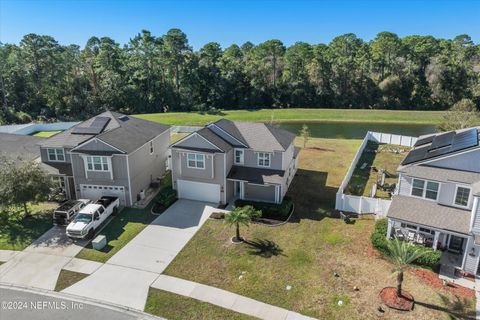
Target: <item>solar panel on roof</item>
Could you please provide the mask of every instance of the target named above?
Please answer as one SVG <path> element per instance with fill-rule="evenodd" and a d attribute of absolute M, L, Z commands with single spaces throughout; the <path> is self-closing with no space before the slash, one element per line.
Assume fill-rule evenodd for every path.
<path fill-rule="evenodd" d="M 456 136 L 455 132 L 449 132 L 445 133 L 435 136 L 430 147 L 430 149 L 435 149 L 440 148 L 451 145 L 453 141 L 455 134 Z"/>
<path fill-rule="evenodd" d="M 108 117 L 96 117 L 90 126 L 90 127 L 99 128 L 100 128 L 101 131 L 99 132 L 103 131 L 103 130 L 109 122 L 110 120 L 110 118 Z"/>
<path fill-rule="evenodd" d="M 434 136 L 430 136 L 420 139 L 417 140 L 414 146 L 415 147 L 430 143 L 434 140 L 432 139 L 436 136 L 432 135 Z"/>
<path fill-rule="evenodd" d="M 100 133 L 104 130 L 108 123 L 109 123 L 110 119 L 109 117 L 96 117 L 90 125 L 89 127 L 75 127 L 72 132 L 74 134 L 84 134 L 95 135 Z"/>

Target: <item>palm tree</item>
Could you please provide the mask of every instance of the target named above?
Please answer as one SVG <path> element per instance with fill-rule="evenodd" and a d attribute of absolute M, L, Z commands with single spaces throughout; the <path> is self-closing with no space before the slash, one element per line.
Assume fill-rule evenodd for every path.
<path fill-rule="evenodd" d="M 397 296 L 401 297 L 402 286 L 404 275 L 404 271 L 408 269 L 411 265 L 413 261 L 425 254 L 420 249 L 420 248 L 406 242 L 395 239 L 387 243 L 390 253 L 390 255 L 396 265 L 394 272 L 397 272 Z"/>
<path fill-rule="evenodd" d="M 249 205 L 250 206 L 238 207 L 231 212 L 225 216 L 225 222 L 231 226 L 236 226 L 236 240 L 241 241 L 243 240 L 240 235 L 240 225 L 248 226 L 252 220 L 252 218 L 261 216 L 261 211 L 255 209 Z"/>

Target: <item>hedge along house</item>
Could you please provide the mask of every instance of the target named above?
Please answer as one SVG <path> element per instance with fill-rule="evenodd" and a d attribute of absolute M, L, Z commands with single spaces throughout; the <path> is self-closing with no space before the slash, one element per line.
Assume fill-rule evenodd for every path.
<path fill-rule="evenodd" d="M 480 249 L 480 156 L 479 133 L 477 128 L 467 129 L 420 137 L 413 148 L 403 161 L 398 169 L 399 175 L 398 187 L 387 215 L 388 219 L 388 238 L 394 237 L 431 247 L 435 250 L 444 250 L 441 261 L 443 269 L 450 272 L 461 271 L 475 275 L 479 275 Z"/>
<path fill-rule="evenodd" d="M 132 117 L 118 113 L 107 111 L 40 142 L 40 154 L 43 168 L 64 187 L 67 198 L 71 199 L 84 198 L 96 200 L 102 196 L 118 196 L 122 206 L 130 206 L 136 202 L 141 192 L 147 189 L 152 182 L 157 180 L 165 174 L 170 140 L 170 127 L 165 125 Z"/>
<path fill-rule="evenodd" d="M 281 203 L 292 181 L 297 169 L 299 149 L 294 146 L 295 134 L 263 123 L 240 122 L 221 119 L 182 139 L 171 146 L 173 188 L 178 191 L 179 198 L 183 198 L 223 204 L 228 203 L 234 198 L 276 203 Z"/>

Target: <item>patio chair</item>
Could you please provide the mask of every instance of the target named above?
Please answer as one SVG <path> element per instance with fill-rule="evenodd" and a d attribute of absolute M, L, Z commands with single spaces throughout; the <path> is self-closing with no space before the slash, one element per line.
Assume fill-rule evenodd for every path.
<path fill-rule="evenodd" d="M 396 238 L 403 241 L 404 239 L 405 241 L 405 235 L 401 229 L 399 228 L 395 228 L 394 230 L 394 234 L 395 238 Z"/>
<path fill-rule="evenodd" d="M 415 240 L 415 237 L 416 233 L 412 231 L 408 231 L 407 236 L 407 241 L 412 242 L 416 241 Z"/>
<path fill-rule="evenodd" d="M 425 244 L 425 235 L 424 235 L 420 233 L 418 233 L 416 239 L 416 243 L 421 244 L 421 245 Z"/>

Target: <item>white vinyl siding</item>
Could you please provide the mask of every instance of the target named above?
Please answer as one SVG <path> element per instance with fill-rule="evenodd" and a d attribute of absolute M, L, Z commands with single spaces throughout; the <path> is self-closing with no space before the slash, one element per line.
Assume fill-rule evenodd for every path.
<path fill-rule="evenodd" d="M 205 157 L 203 154 L 189 153 L 187 156 L 187 167 L 190 168 L 204 169 L 205 167 Z"/>
<path fill-rule="evenodd" d="M 65 154 L 64 149 L 60 148 L 56 148 L 52 149 L 48 148 L 50 149 L 47 149 L 48 159 L 49 161 L 60 162 L 64 162 L 65 160 Z"/>
<path fill-rule="evenodd" d="M 471 189 L 466 187 L 457 186 L 455 196 L 454 204 L 457 206 L 467 207 L 469 203 L 469 201 Z"/>
<path fill-rule="evenodd" d="M 268 153 L 261 152 L 257 153 L 257 165 L 263 167 L 270 167 L 271 157 L 272 156 Z"/>
<path fill-rule="evenodd" d="M 439 183 L 437 182 L 429 181 L 418 179 L 413 179 L 411 194 L 412 196 L 424 198 L 432 200 L 436 200 L 438 199 L 439 187 Z"/>
<path fill-rule="evenodd" d="M 86 157 L 87 163 L 87 170 L 90 171 L 109 171 L 109 166 L 107 157 L 99 156 L 88 156 Z"/>

